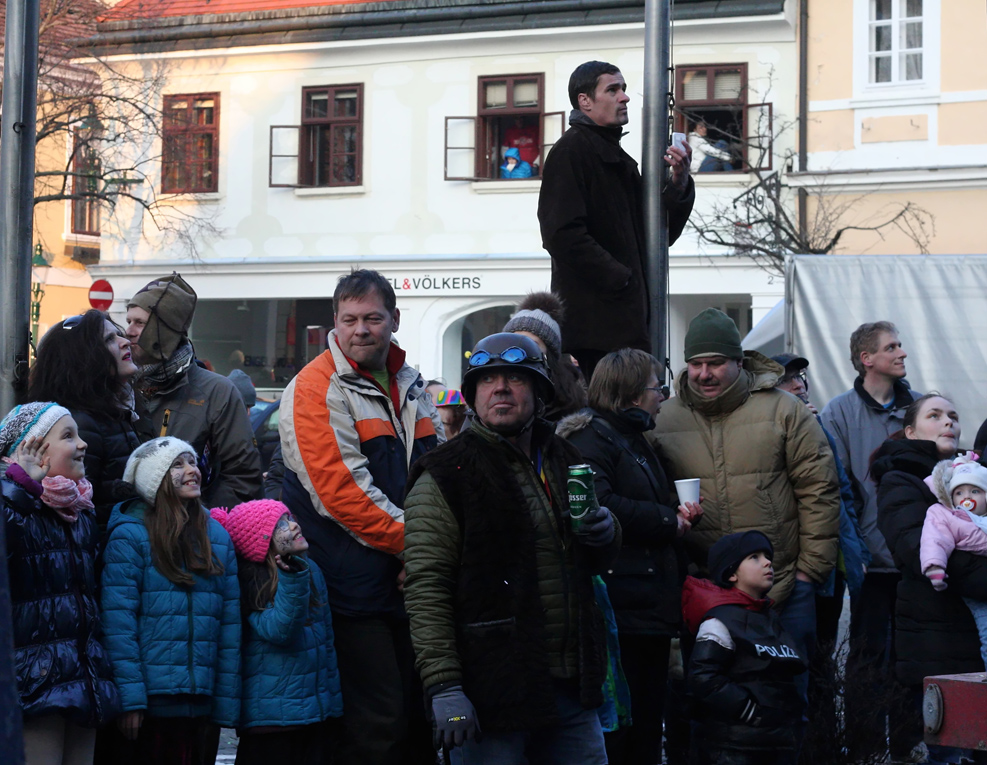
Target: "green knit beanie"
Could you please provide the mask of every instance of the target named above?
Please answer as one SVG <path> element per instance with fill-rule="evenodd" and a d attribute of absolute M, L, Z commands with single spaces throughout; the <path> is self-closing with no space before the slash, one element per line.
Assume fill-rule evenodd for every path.
<path fill-rule="evenodd" d="M 173 274 L 150 282 L 137 293 L 128 303 L 128 307 L 137 306 L 149 312 L 150 316 L 138 342 L 139 347 L 154 361 L 163 361 L 169 359 L 186 338 L 193 316 L 197 300 L 196 293 L 176 271 Z"/>
<path fill-rule="evenodd" d="M 691 321 L 685 339 L 685 357 L 686 361 L 696 357 L 716 355 L 734 359 L 744 359 L 740 333 L 735 323 L 723 312 L 714 308 L 707 308 Z"/>

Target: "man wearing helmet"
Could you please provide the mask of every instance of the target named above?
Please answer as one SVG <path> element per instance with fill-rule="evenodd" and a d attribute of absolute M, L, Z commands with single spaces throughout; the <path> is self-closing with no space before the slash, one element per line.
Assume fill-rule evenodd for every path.
<path fill-rule="evenodd" d="M 577 536 L 569 526 L 567 482 L 568 466 L 582 462 L 580 455 L 539 416 L 555 393 L 543 355 L 535 342 L 519 334 L 501 333 L 484 338 L 474 348 L 462 386 L 463 396 L 474 413 L 471 427 L 418 461 L 411 470 L 405 508 L 406 605 L 410 616 L 416 662 L 434 718 L 437 745 L 452 749 L 452 762 L 605 764 L 606 754 L 596 708 L 601 705 L 606 655 L 603 623 L 594 598 L 591 574 L 604 570 L 620 550 L 620 527 L 606 508 L 599 508 Z"/>

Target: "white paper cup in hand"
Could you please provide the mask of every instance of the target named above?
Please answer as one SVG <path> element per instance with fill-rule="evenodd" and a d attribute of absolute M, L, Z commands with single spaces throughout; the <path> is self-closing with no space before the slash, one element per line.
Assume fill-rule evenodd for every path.
<path fill-rule="evenodd" d="M 700 496 L 700 479 L 683 479 L 674 481 L 679 500 L 679 503 L 683 505 L 687 503 L 698 503 Z"/>

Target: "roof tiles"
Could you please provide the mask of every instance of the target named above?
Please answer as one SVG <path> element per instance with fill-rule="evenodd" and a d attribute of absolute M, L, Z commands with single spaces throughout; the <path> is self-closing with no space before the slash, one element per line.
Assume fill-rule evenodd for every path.
<path fill-rule="evenodd" d="M 238 14 L 267 11 L 274 11 L 298 8 L 350 5 L 359 5 L 371 2 L 379 2 L 383 0 L 123 0 L 103 16 L 103 20 L 112 20 L 228 14 Z"/>

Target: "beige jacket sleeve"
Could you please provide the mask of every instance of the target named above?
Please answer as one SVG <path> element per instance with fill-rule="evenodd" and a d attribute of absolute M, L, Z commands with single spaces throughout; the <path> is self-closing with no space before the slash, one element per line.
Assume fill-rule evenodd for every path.
<path fill-rule="evenodd" d="M 821 426 L 808 408 L 801 404 L 792 411 L 786 441 L 786 460 L 789 476 L 798 505 L 799 523 L 799 551 L 797 568 L 816 582 L 824 581 L 835 564 L 838 550 L 840 503 L 839 486 L 834 457 Z"/>

